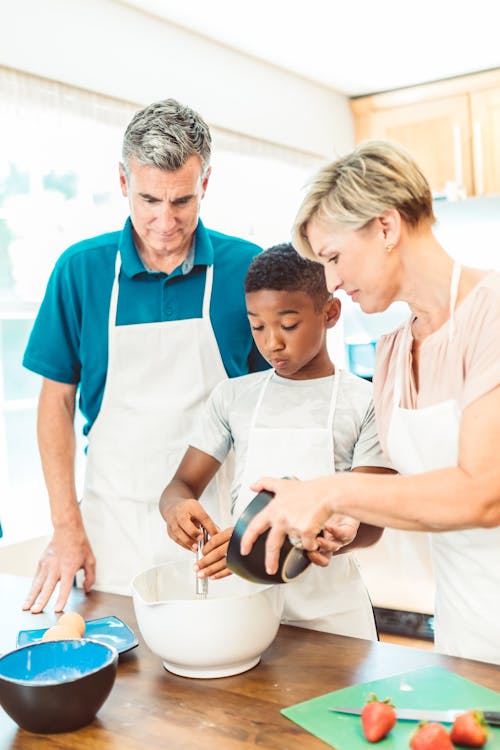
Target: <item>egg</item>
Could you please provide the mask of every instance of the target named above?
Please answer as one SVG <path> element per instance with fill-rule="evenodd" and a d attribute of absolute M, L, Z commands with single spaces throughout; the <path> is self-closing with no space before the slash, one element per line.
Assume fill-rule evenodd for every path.
<path fill-rule="evenodd" d="M 62 626 L 71 630 L 77 633 L 76 637 L 83 637 L 85 630 L 86 625 L 84 620 L 82 616 L 76 612 L 72 611 L 67 611 L 69 612 L 63 614 L 59 619 L 56 626 Z"/>
<path fill-rule="evenodd" d="M 68 640 L 75 639 L 79 639 L 80 637 L 79 633 L 73 628 L 62 625 L 54 625 L 45 632 L 42 637 L 42 641 Z"/>

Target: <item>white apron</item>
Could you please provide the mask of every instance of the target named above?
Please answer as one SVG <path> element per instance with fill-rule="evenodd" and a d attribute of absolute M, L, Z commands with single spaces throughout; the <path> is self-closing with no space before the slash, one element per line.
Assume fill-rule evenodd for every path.
<path fill-rule="evenodd" d="M 477 529 L 430 534 L 436 586 L 435 629 L 435 645 L 437 651 L 467 658 L 500 663 L 500 528 L 494 529 Z M 457 403 L 452 399 L 422 409 L 405 409 L 400 406 L 403 372 L 403 358 L 411 344 L 411 321 L 409 321 L 397 354 L 393 409 L 388 432 L 388 454 L 395 468 L 402 474 L 415 474 L 458 465 L 458 447 L 461 413 Z M 454 315 L 461 267 L 455 263 L 451 280 L 450 301 L 449 339 L 454 335 Z"/>
<path fill-rule="evenodd" d="M 207 396 L 217 383 L 227 377 L 221 358 L 209 316 L 213 271 L 213 266 L 207 267 L 201 318 L 117 326 L 116 318 L 121 260 L 118 252 L 109 310 L 108 361 L 106 381 L 101 408 L 88 436 L 88 453 L 82 507 L 83 519 L 96 560 L 96 589 L 119 594 L 130 594 L 130 581 L 139 571 L 175 559 L 190 559 L 190 553 L 171 541 L 159 511 L 159 497 L 173 475 L 187 447 L 188 436 Z M 224 465 L 203 495 L 203 505 L 217 522 L 219 515 L 218 492 L 230 493 L 227 472 Z"/>
<path fill-rule="evenodd" d="M 284 585 L 285 601 L 282 623 L 301 627 L 369 639 L 376 639 L 376 630 L 371 603 L 356 563 L 351 553 L 332 558 L 327 569 L 312 564 L 296 581 Z M 242 477 L 241 490 L 233 510 L 234 519 L 238 518 L 255 495 L 248 487 L 261 476 L 294 476 L 304 480 L 334 473 L 334 455 L 333 422 L 341 374 L 338 370 L 333 379 L 332 397 L 325 425 L 320 427 L 266 428 L 257 426 L 258 414 L 268 384 L 274 372 L 265 378 L 253 414 L 249 434 L 247 458 Z"/>

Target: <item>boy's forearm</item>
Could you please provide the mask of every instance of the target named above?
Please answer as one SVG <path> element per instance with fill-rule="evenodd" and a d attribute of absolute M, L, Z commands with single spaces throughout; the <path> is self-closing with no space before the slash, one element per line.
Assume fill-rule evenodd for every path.
<path fill-rule="evenodd" d="M 365 523 L 360 523 L 354 539 L 336 552 L 335 555 L 342 554 L 351 550 L 369 547 L 376 543 L 382 535 L 383 531 L 383 527 L 376 526 Z M 352 469 L 352 472 L 357 473 L 392 474 L 396 473 L 394 470 L 384 467 L 363 466 Z"/>
<path fill-rule="evenodd" d="M 220 462 L 208 454 L 190 446 L 184 455 L 177 469 L 173 478 L 164 490 L 161 496 L 159 505 L 161 514 L 165 519 L 165 513 L 174 505 L 180 501 L 192 499 L 198 500 L 209 483 L 220 467 Z"/>
<path fill-rule="evenodd" d="M 382 535 L 384 529 L 382 527 L 374 526 L 369 524 L 361 523 L 356 534 L 356 536 L 351 542 L 340 549 L 336 554 L 341 554 L 356 549 L 365 548 L 371 546 L 377 542 Z"/>

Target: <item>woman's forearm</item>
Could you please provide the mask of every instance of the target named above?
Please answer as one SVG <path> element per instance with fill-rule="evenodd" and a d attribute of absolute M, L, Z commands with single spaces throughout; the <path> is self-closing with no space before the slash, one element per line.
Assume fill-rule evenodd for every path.
<path fill-rule="evenodd" d="M 500 477 L 497 467 L 473 477 L 458 466 L 417 475 L 405 476 L 393 476 L 352 474 L 341 474 L 316 480 L 322 484 L 325 497 L 332 512 L 349 514 L 366 524 L 410 530 L 439 531 L 478 527 L 491 527 L 500 525 Z"/>
<path fill-rule="evenodd" d="M 329 486 L 325 487 L 328 503 L 333 511 L 352 515 L 362 522 L 408 530 L 438 531 L 479 527 L 492 527 L 500 525 L 500 463 L 498 459 L 498 446 L 500 442 L 500 385 L 469 405 L 462 414 L 459 437 L 457 466 L 412 475 L 391 477 L 355 474 L 335 476 Z M 320 481 L 328 484 L 326 478 Z"/>

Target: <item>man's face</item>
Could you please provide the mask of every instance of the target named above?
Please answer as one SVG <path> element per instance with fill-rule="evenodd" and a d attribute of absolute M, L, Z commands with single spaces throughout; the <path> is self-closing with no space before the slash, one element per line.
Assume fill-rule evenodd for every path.
<path fill-rule="evenodd" d="M 131 158 L 126 174 L 123 164 L 120 164 L 120 182 L 122 194 L 128 198 L 131 219 L 134 231 L 137 248 L 141 255 L 175 255 L 181 260 L 188 254 L 197 225 L 201 199 L 205 193 L 210 173 L 209 168 L 203 176 L 201 161 L 197 155 L 192 155 L 181 168 L 175 171 L 166 171 L 150 165 L 141 165 Z"/>

